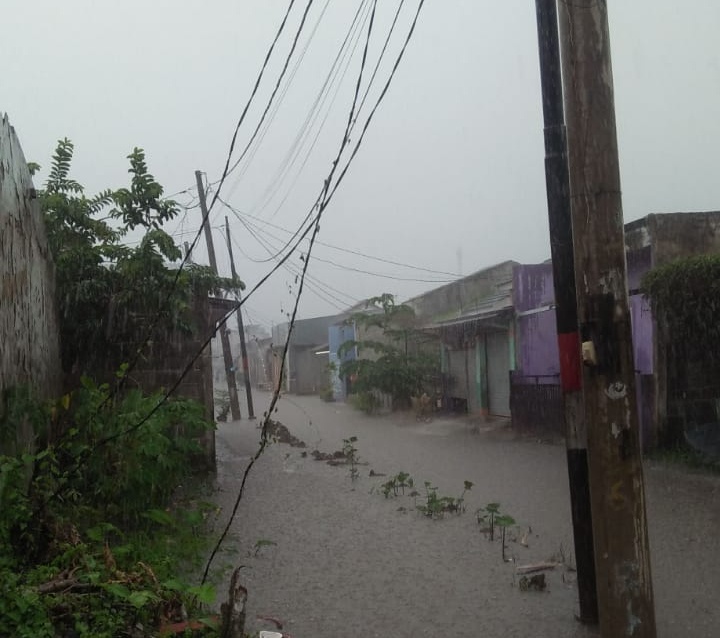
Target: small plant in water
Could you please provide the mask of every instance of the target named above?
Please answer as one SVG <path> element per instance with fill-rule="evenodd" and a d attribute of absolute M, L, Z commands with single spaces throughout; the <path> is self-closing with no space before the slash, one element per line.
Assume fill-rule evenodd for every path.
<path fill-rule="evenodd" d="M 465 512 L 466 508 L 464 504 L 464 498 L 466 493 L 471 490 L 474 484 L 470 481 L 466 480 L 464 482 L 463 490 L 460 496 L 457 500 L 457 502 L 461 508 L 462 512 Z"/>
<path fill-rule="evenodd" d="M 494 541 L 494 534 L 495 520 L 499 512 L 500 504 L 493 502 L 488 504 L 483 508 L 479 508 L 476 513 L 478 524 L 481 528 L 481 532 L 489 534 L 489 540 Z"/>
<path fill-rule="evenodd" d="M 501 530 L 501 553 L 503 561 L 508 562 L 505 555 L 506 545 L 506 532 L 507 528 L 515 524 L 515 520 L 511 515 L 500 514 L 495 517 L 495 523 Z"/>
<path fill-rule="evenodd" d="M 343 439 L 343 443 L 342 452 L 346 461 L 350 467 L 349 471 L 350 477 L 353 482 L 358 478 L 359 472 L 357 468 L 358 462 L 357 448 L 354 445 L 358 440 L 356 436 L 352 436 L 347 439 Z"/>
<path fill-rule="evenodd" d="M 505 554 L 506 546 L 506 533 L 508 528 L 517 523 L 512 516 L 500 512 L 500 503 L 493 502 L 488 504 L 483 508 L 478 509 L 476 513 L 478 523 L 482 532 L 488 534 L 490 542 L 494 540 L 495 527 L 500 528 L 501 538 L 501 549 L 503 561 L 507 561 Z"/>
<path fill-rule="evenodd" d="M 464 489 L 460 497 L 456 498 L 448 496 L 438 496 L 437 491 L 438 488 L 432 485 L 430 481 L 424 481 L 426 501 L 425 504 L 416 506 L 417 510 L 430 518 L 443 518 L 445 513 L 451 513 L 460 514 L 465 511 L 464 500 L 465 493 L 472 488 L 472 482 L 468 481 L 464 481 Z"/>
<path fill-rule="evenodd" d="M 406 488 L 412 489 L 414 485 L 414 479 L 407 473 L 402 471 L 397 474 L 381 485 L 381 490 L 385 497 L 389 499 L 389 495 L 398 496 L 401 492 L 404 496 Z"/>

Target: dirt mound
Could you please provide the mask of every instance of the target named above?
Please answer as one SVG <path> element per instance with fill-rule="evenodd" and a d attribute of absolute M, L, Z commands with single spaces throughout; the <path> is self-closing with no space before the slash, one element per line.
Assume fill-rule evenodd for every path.
<path fill-rule="evenodd" d="M 287 427 L 278 421 L 269 420 L 267 426 L 268 436 L 278 442 L 287 444 L 293 447 L 302 448 L 306 448 L 306 443 L 290 433 Z"/>

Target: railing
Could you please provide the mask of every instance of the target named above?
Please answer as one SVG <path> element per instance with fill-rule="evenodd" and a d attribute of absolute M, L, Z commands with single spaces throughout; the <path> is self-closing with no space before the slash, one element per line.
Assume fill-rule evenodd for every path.
<path fill-rule="evenodd" d="M 510 406 L 513 427 L 519 430 L 532 431 L 562 435 L 564 419 L 562 393 L 558 375 L 524 375 L 514 371 L 511 375 Z"/>

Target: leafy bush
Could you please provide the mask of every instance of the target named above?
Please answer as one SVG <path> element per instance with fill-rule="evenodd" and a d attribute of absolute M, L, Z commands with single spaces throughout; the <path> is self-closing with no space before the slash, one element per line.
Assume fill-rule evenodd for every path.
<path fill-rule="evenodd" d="M 426 347 L 430 340 L 428 336 L 417 328 L 415 314 L 412 308 L 404 304 L 396 305 L 392 295 L 386 294 L 368 301 L 369 312 L 355 314 L 351 319 L 369 334 L 373 330 L 381 335 L 376 339 L 364 339 L 348 341 L 341 345 L 338 353 L 340 357 L 356 348 L 359 358 L 344 361 L 340 368 L 340 376 L 352 379 L 352 391 L 362 397 L 359 401 L 367 404 L 372 392 L 378 392 L 392 396 L 394 406 L 409 407 L 412 396 L 419 396 L 439 373 L 439 362 L 436 355 L 427 351 Z"/>
<path fill-rule="evenodd" d="M 217 277 L 209 267 L 188 263 L 180 274 L 170 264 L 181 259 L 181 251 L 162 227 L 180 213 L 181 208 L 175 201 L 162 198 L 163 188 L 148 171 L 144 150 L 137 148 L 129 155 L 131 182 L 128 188 L 108 189 L 88 198 L 82 185 L 69 176 L 75 147 L 70 140 L 59 141 L 52 159 L 49 176 L 39 196 L 48 235 L 48 242 L 55 262 L 63 370 L 67 373 L 86 374 L 101 368 L 114 353 L 114 344 L 133 338 L 137 323 L 147 323 L 150 316 L 163 329 L 190 330 L 189 309 L 194 294 L 206 295 L 209 291 L 243 289 L 243 282 Z M 127 233 L 139 228 L 145 231 L 141 240 L 135 247 L 121 243 Z"/>
<path fill-rule="evenodd" d="M 191 564 L 205 545 L 205 535 L 200 533 L 214 508 L 192 500 L 173 506 L 179 484 L 193 473 L 193 459 L 200 449 L 196 440 L 211 425 L 202 420 L 202 406 L 190 401 L 173 401 L 163 405 L 138 428 L 138 423 L 158 405 L 159 395 L 145 397 L 137 391 L 110 402 L 107 385 L 99 386 L 84 378 L 82 388 L 53 405 L 37 404 L 27 392 L 8 393 L 0 420 L 5 431 L 12 431 L 21 419 L 45 420 L 36 443 L 37 451 L 0 457 L 0 613 L 3 635 L 30 636 L 124 636 L 132 627 L 155 627 L 164 618 L 180 618 L 183 607 L 192 611 L 200 594 L 207 598 L 210 590 L 197 591 L 178 580 L 177 574 Z"/>
<path fill-rule="evenodd" d="M 374 415 L 380 406 L 380 403 L 373 393 L 369 391 L 361 391 L 350 395 L 348 399 L 350 405 L 356 409 L 364 412 L 369 415 Z"/>

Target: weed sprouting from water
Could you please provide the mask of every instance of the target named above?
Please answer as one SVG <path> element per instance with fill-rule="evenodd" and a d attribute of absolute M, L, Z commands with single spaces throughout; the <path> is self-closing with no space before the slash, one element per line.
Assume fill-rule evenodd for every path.
<path fill-rule="evenodd" d="M 347 439 L 343 439 L 343 443 L 342 452 L 346 461 L 349 465 L 349 473 L 350 477 L 353 482 L 359 477 L 359 472 L 357 468 L 359 459 L 355 445 L 358 440 L 356 436 L 352 436 Z"/>

